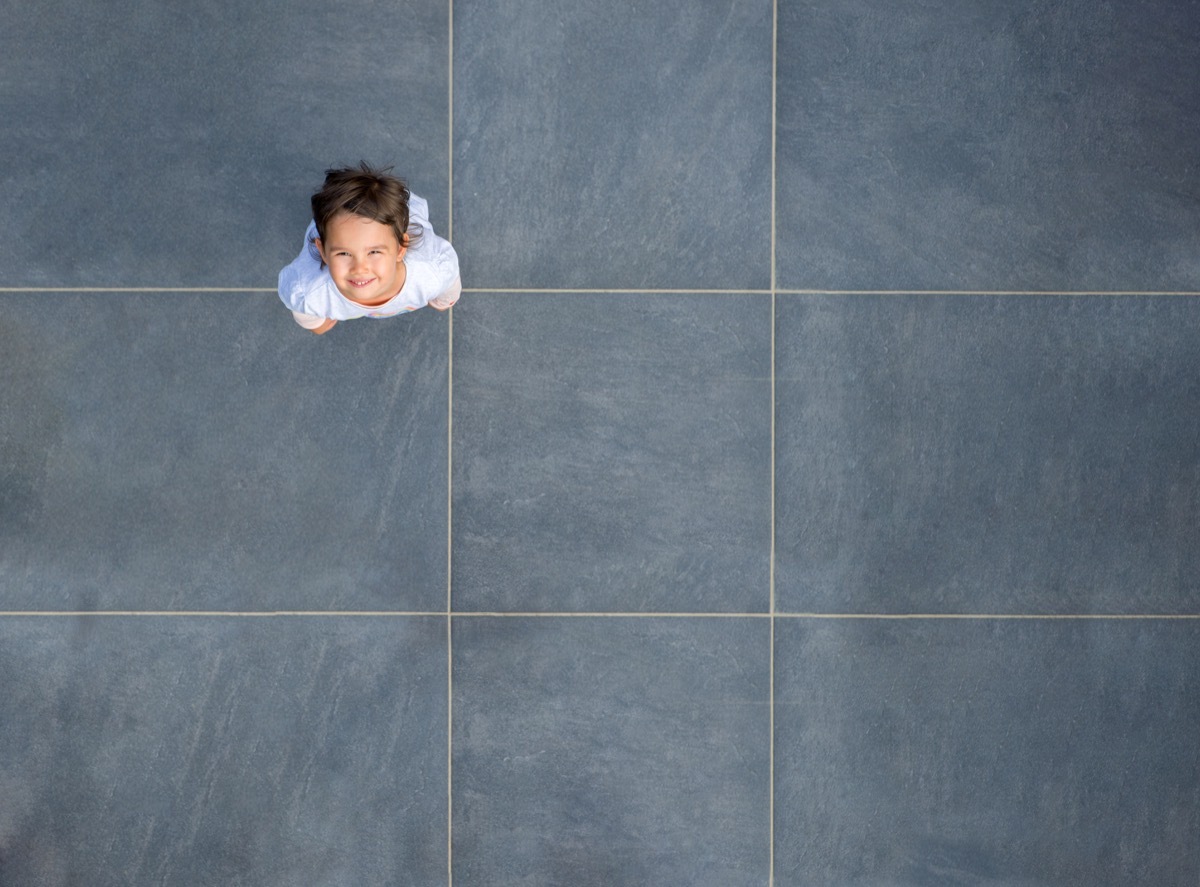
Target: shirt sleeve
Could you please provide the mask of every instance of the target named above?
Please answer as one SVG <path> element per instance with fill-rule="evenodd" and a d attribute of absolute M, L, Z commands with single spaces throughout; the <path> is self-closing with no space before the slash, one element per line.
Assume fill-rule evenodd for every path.
<path fill-rule="evenodd" d="M 278 293 L 283 303 L 295 313 L 319 316 L 319 312 L 313 312 L 306 302 L 306 296 L 321 273 L 321 261 L 320 254 L 315 245 L 316 225 L 311 221 L 305 233 L 305 239 L 300 252 L 294 260 L 281 271 L 278 277 Z"/>
<path fill-rule="evenodd" d="M 445 310 L 453 306 L 458 300 L 461 294 L 461 279 L 456 277 L 447 289 L 439 295 L 429 300 L 428 304 L 438 310 Z"/>
<path fill-rule="evenodd" d="M 424 272 L 420 287 L 424 292 L 423 304 L 432 304 L 437 308 L 443 310 L 456 302 L 461 292 L 461 283 L 458 257 L 453 247 L 448 241 L 436 234 L 428 218 L 428 203 L 423 199 L 413 194 L 410 203 L 410 222 L 415 222 L 421 229 L 420 239 L 413 249 L 414 255 L 421 262 Z"/>

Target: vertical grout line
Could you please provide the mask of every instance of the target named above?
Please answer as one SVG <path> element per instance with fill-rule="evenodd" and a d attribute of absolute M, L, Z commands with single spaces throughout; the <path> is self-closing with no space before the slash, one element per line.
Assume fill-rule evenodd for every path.
<path fill-rule="evenodd" d="M 452 515 L 453 426 L 453 308 L 447 311 L 447 335 L 448 339 L 447 362 L 448 401 L 447 450 L 447 588 L 446 611 L 448 618 L 452 611 Z M 453 60 L 454 44 L 453 21 L 454 14 L 453 0 L 448 0 L 448 145 L 447 163 L 448 177 L 447 240 L 453 243 L 453 140 L 454 136 L 453 101 L 453 89 L 454 73 Z"/>
<path fill-rule="evenodd" d="M 775 635 L 776 591 L 775 587 L 776 531 L 776 316 L 777 287 L 776 266 L 776 212 L 777 80 L 778 27 L 778 0 L 772 0 L 771 107 L 771 184 L 770 207 L 770 308 L 771 312 L 770 327 L 770 484 L 769 599 L 770 622 L 769 679 L 769 838 L 768 887 L 774 886 L 775 827 Z"/>
<path fill-rule="evenodd" d="M 447 154 L 448 158 L 447 227 L 447 240 L 453 243 L 453 176 L 454 100 L 454 71 L 453 58 L 454 44 L 453 21 L 454 12 L 453 5 L 453 0 L 448 0 L 448 133 Z"/>
<path fill-rule="evenodd" d="M 446 620 L 447 662 L 447 886 L 452 887 L 453 881 L 453 744 L 452 738 L 453 720 L 453 650 L 452 630 L 453 618 L 447 613 Z"/>
<path fill-rule="evenodd" d="M 777 0 L 773 5 L 772 53 L 771 175 L 770 238 L 771 283 L 770 306 L 771 310 L 770 327 L 770 395 L 771 400 L 770 421 L 770 545 L 769 581 L 770 611 L 773 619 L 775 612 L 775 500 L 776 374 L 776 304 L 777 300 L 775 245 L 776 211 L 776 159 L 775 154 L 776 132 L 776 59 L 777 27 Z"/>
<path fill-rule="evenodd" d="M 447 707 L 447 886 L 453 886 L 453 629 L 452 583 L 453 496 L 453 307 L 447 311 L 447 529 L 446 577 Z M 447 240 L 453 243 L 453 208 L 454 80 L 454 15 L 453 0 L 448 0 L 448 17 L 447 28 L 448 40 L 447 61 L 448 67 L 447 214 Z"/>
<path fill-rule="evenodd" d="M 446 599 L 445 612 L 448 617 L 453 613 L 452 597 L 453 499 L 453 308 L 447 310 L 447 428 L 446 450 L 447 454 L 447 493 L 446 560 Z"/>
<path fill-rule="evenodd" d="M 768 887 L 774 887 L 774 858 L 775 816 L 774 812 L 775 802 L 775 660 L 775 620 L 773 616 L 769 621 L 769 642 L 770 646 L 769 683 L 770 702 L 769 707 L 769 779 L 770 783 L 769 798 L 769 838 Z"/>
<path fill-rule="evenodd" d="M 447 389 L 448 393 L 447 452 L 447 546 L 446 569 L 447 580 L 446 591 L 447 683 L 447 883 L 451 887 L 453 880 L 452 868 L 453 826 L 453 732 L 453 656 L 452 633 L 453 618 L 452 597 L 453 478 L 453 312 L 453 307 L 447 311 L 448 341 Z"/>
<path fill-rule="evenodd" d="M 776 188 L 777 76 L 778 7 L 778 0 L 774 0 L 772 7 L 773 18 L 772 23 L 771 84 L 771 143 L 770 164 L 771 168 L 770 219 L 770 290 L 773 297 L 777 290 L 776 269 Z"/>

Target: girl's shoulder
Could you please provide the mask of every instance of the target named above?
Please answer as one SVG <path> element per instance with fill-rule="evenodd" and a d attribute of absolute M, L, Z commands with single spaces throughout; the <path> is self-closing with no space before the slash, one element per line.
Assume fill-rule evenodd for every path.
<path fill-rule="evenodd" d="M 423 223 L 428 225 L 428 204 L 425 199 L 414 193 L 410 193 L 409 200 L 409 206 L 410 224 L 414 219 L 418 219 Z"/>

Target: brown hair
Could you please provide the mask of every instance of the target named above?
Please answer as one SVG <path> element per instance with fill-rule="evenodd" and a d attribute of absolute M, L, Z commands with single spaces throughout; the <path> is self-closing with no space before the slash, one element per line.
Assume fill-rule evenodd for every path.
<path fill-rule="evenodd" d="M 401 246 L 411 245 L 420 235 L 420 226 L 414 226 L 410 232 L 409 204 L 410 192 L 404 181 L 390 174 L 392 167 L 377 169 L 362 161 L 359 166 L 326 170 L 324 186 L 311 197 L 312 212 L 318 236 L 324 243 L 328 221 L 336 215 L 343 212 L 367 218 L 391 227 Z"/>

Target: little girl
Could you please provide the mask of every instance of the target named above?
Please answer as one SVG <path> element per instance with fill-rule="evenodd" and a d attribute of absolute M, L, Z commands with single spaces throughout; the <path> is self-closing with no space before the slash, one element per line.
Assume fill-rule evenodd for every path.
<path fill-rule="evenodd" d="M 449 243 L 435 234 L 429 222 L 427 201 L 411 193 L 401 179 L 363 163 L 359 167 L 327 170 L 323 187 L 311 199 L 313 215 L 300 255 L 279 273 L 279 298 L 291 309 L 298 325 L 322 335 L 339 321 L 363 317 L 389 317 L 428 305 L 444 311 L 456 303 L 462 290 L 457 255 Z"/>

